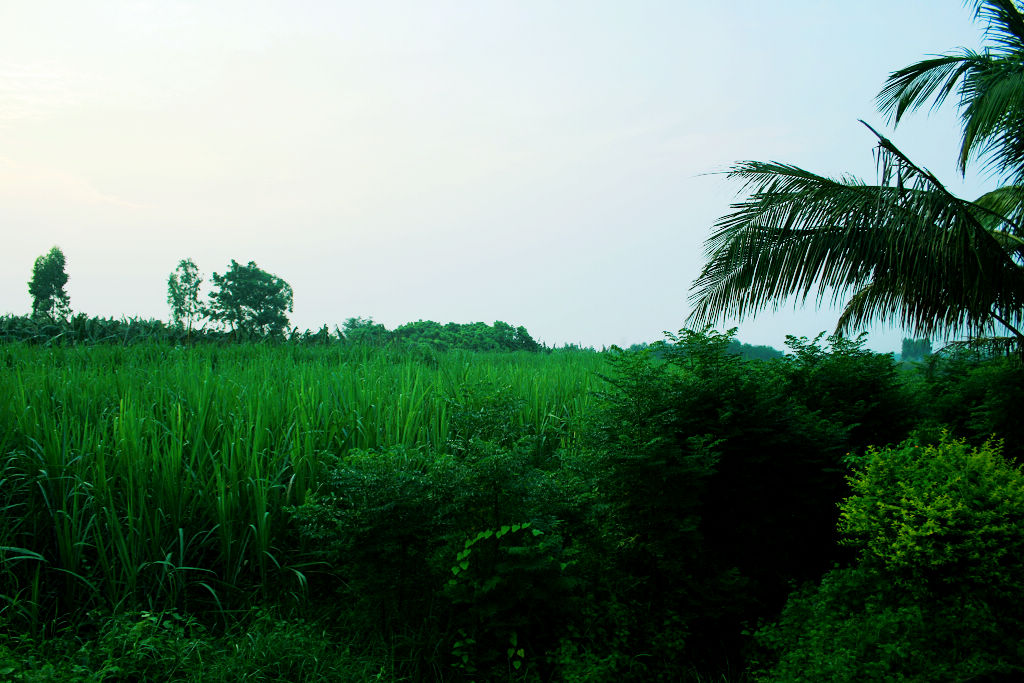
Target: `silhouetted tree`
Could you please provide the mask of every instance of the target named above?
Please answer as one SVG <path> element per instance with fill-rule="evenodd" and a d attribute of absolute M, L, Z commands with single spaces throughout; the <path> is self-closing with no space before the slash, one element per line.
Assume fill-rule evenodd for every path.
<path fill-rule="evenodd" d="M 37 258 L 33 267 L 32 277 L 28 284 L 29 292 L 32 298 L 32 316 L 43 316 L 55 319 L 66 319 L 70 313 L 70 298 L 64 288 L 68 280 L 68 276 L 65 270 L 66 261 L 63 252 L 55 245 L 48 253 Z"/>
<path fill-rule="evenodd" d="M 215 290 L 210 293 L 210 304 L 206 312 L 211 320 L 224 323 L 234 330 L 262 336 L 281 334 L 290 325 L 286 313 L 293 311 L 293 291 L 289 284 L 282 279 L 261 269 L 252 260 L 245 266 L 232 259 L 228 270 L 223 276 L 213 272 L 211 277 Z"/>

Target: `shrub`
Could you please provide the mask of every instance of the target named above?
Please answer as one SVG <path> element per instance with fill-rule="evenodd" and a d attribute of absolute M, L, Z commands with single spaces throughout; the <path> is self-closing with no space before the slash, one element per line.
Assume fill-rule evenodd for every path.
<path fill-rule="evenodd" d="M 817 587 L 803 589 L 792 596 L 778 623 L 761 631 L 759 639 L 779 656 L 770 676 L 784 681 L 937 680 L 1018 680 L 1024 669 L 1024 473 L 1004 460 L 997 444 L 990 442 L 975 450 L 963 442 L 945 438 L 936 446 L 923 447 L 910 440 L 894 448 L 868 451 L 851 480 L 853 495 L 843 503 L 840 530 L 860 555 L 854 568 L 832 570 Z"/>

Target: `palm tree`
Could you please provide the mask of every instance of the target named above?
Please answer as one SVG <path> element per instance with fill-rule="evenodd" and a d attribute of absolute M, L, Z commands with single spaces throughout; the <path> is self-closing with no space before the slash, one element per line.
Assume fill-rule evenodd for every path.
<path fill-rule="evenodd" d="M 920 336 L 945 336 L 964 332 L 973 337 L 989 336 L 1008 329 L 1016 345 L 1024 348 L 1024 142 L 1024 15 L 1013 0 L 985 0 L 975 3 L 976 17 L 988 21 L 987 35 L 995 45 L 984 53 L 967 51 L 926 60 L 892 73 L 878 98 L 880 108 L 898 123 L 904 114 L 929 102 L 938 107 L 954 90 L 958 95 L 964 130 L 959 167 L 965 172 L 969 159 L 986 158 L 989 169 L 1007 178 L 1009 184 L 972 202 L 952 195 L 934 175 L 914 164 L 893 143 L 868 126 L 877 138 L 878 185 L 868 185 L 854 177 L 827 178 L 788 164 L 750 161 L 737 163 L 726 175 L 740 180 L 748 195 L 717 222 L 706 246 L 708 261 L 693 287 L 691 323 L 704 326 L 724 317 L 740 318 L 794 297 L 805 302 L 814 293 L 817 302 L 847 300 L 836 331 L 848 332 L 876 320 L 893 320 Z"/>
<path fill-rule="evenodd" d="M 966 49 L 921 61 L 892 73 L 877 98 L 880 111 L 890 115 L 897 126 L 906 113 L 919 109 L 930 101 L 933 108 L 941 106 L 954 91 L 958 94 L 963 136 L 958 162 L 961 172 L 965 172 L 971 159 L 985 158 L 987 167 L 1016 184 L 1024 180 L 1024 16 L 1014 0 L 985 0 L 974 2 L 976 18 L 986 22 L 985 35 L 993 45 L 981 53 Z"/>

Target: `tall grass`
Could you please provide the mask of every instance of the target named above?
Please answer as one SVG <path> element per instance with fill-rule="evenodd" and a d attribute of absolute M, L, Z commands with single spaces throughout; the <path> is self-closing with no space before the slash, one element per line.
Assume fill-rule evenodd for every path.
<path fill-rule="evenodd" d="M 519 354 L 415 353 L 342 347 L 244 345 L 183 347 L 165 345 L 50 347 L 13 343 L 2 345 L 6 361 L 0 372 L 0 618 L 36 625 L 94 606 L 190 607 L 196 600 L 217 606 L 242 605 L 263 590 L 301 590 L 302 568 L 293 564 L 284 506 L 300 503 L 316 485 L 326 457 L 357 449 L 403 447 L 444 452 L 450 436 L 452 411 L 470 406 L 482 396 L 500 392 L 516 398 L 510 420 L 562 448 L 574 448 L 590 402 L 591 385 L 602 360 L 594 353 Z"/>

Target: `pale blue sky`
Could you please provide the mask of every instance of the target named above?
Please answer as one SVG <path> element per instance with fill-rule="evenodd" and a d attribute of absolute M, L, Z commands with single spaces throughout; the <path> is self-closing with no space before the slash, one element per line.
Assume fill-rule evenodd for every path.
<path fill-rule="evenodd" d="M 624 344 L 653 339 L 684 324 L 690 285 L 702 266 L 703 241 L 738 189 L 714 173 L 741 159 L 784 160 L 826 174 L 852 173 L 873 180 L 872 136 L 856 119 L 885 127 L 872 102 L 887 73 L 929 54 L 980 44 L 980 29 L 958 0 L 733 2 L 549 0 L 431 2 L 141 2 L 5 0 L 0 9 L 0 313 L 24 313 L 31 307 L 26 285 L 34 259 L 56 244 L 66 253 L 73 310 L 104 316 L 167 317 L 166 278 L 180 258 L 193 257 L 204 274 L 223 272 L 230 259 L 253 261 L 290 282 L 295 292 L 294 326 L 310 328 L 368 315 L 390 327 L 418 319 L 522 323 L 546 343 Z M 975 177 L 962 186 L 953 165 L 959 134 L 953 111 L 918 115 L 890 135 L 904 151 L 970 197 L 987 187 Z M 811 336 L 835 326 L 836 311 L 788 308 L 741 322 L 741 340 L 781 347 L 786 333 Z M 883 328 L 872 333 L 872 347 L 893 351 L 904 333 Z"/>

